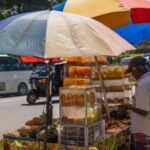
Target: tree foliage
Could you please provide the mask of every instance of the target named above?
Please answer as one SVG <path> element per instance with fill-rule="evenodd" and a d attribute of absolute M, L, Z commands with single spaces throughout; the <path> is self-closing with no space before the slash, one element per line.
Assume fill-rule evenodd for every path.
<path fill-rule="evenodd" d="M 49 9 L 50 7 L 50 2 L 47 0 L 1 0 L 0 3 L 0 20 L 10 16 L 25 12 L 30 12 L 34 11 L 41 10 Z M 54 5 L 61 2 L 63 0 L 55 0 L 55 1 L 53 0 L 53 5 Z"/>

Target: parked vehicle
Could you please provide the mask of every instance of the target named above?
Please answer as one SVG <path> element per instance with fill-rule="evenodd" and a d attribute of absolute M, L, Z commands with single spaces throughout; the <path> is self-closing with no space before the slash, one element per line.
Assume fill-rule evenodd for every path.
<path fill-rule="evenodd" d="M 34 71 L 32 73 L 30 77 L 29 82 L 31 85 L 31 89 L 28 94 L 27 97 L 27 101 L 29 104 L 33 104 L 41 97 L 45 97 L 46 95 L 47 84 L 48 76 L 48 65 L 45 63 L 36 67 Z M 56 63 L 53 68 L 52 79 L 52 91 L 53 95 L 58 95 L 59 93 L 59 86 L 60 88 L 63 84 L 63 70 L 64 62 L 60 63 Z"/>
<path fill-rule="evenodd" d="M 150 63 L 150 53 L 147 53 L 146 55 L 145 53 L 143 57 L 148 61 L 146 62 Z"/>
<path fill-rule="evenodd" d="M 27 94 L 30 87 L 29 83 L 28 82 L 29 77 L 33 69 L 32 63 L 21 63 L 18 58 L 7 56 L 9 55 L 0 55 L 0 94 L 13 93 L 18 93 L 19 95 L 23 95 Z"/>
<path fill-rule="evenodd" d="M 124 57 L 126 58 L 122 58 L 120 62 L 120 64 L 127 65 L 133 57 Z"/>

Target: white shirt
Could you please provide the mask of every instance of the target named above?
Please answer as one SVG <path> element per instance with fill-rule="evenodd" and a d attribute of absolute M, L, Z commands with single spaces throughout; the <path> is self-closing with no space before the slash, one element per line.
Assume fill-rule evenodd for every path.
<path fill-rule="evenodd" d="M 149 112 L 147 116 L 143 116 L 132 111 L 131 112 L 131 131 L 133 134 L 136 133 L 143 133 L 148 136 L 150 136 L 150 72 L 149 72 L 145 74 L 137 81 L 137 86 L 136 90 L 134 106 L 135 107 L 139 109 L 144 110 Z"/>

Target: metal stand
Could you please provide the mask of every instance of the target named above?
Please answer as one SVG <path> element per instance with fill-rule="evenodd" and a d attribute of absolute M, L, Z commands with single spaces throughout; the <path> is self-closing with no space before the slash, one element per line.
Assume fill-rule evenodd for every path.
<path fill-rule="evenodd" d="M 105 99 L 106 101 L 105 100 L 107 114 L 108 118 L 110 118 L 110 114 L 108 106 L 108 103 L 106 97 L 106 94 L 104 90 L 104 81 L 102 79 L 101 71 L 100 67 L 97 56 L 94 56 L 95 62 L 96 62 L 96 66 L 98 71 L 99 77 L 99 81 L 101 85 L 102 91 L 104 97 L 104 101 Z M 102 96 L 101 94 L 100 96 Z"/>
<path fill-rule="evenodd" d="M 51 58 L 48 65 L 49 69 L 48 73 L 47 88 L 46 95 L 47 99 L 46 106 L 46 110 L 45 125 L 45 129 L 44 144 L 44 150 L 47 150 L 47 146 L 48 132 L 48 126 L 51 125 L 52 125 L 53 113 L 52 98 L 52 68 L 53 62 Z"/>

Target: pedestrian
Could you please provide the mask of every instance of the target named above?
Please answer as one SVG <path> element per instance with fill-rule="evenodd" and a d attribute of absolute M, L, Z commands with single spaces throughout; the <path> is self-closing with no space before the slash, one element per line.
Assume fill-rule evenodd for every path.
<path fill-rule="evenodd" d="M 150 73 L 148 70 L 148 65 L 146 59 L 143 57 L 140 56 L 132 58 L 129 64 L 127 72 L 133 73 L 132 74 L 132 76 L 137 80 L 136 85 L 135 98 L 132 105 L 128 105 L 128 107 L 131 111 L 130 118 L 131 116 L 131 150 L 150 150 Z"/>

